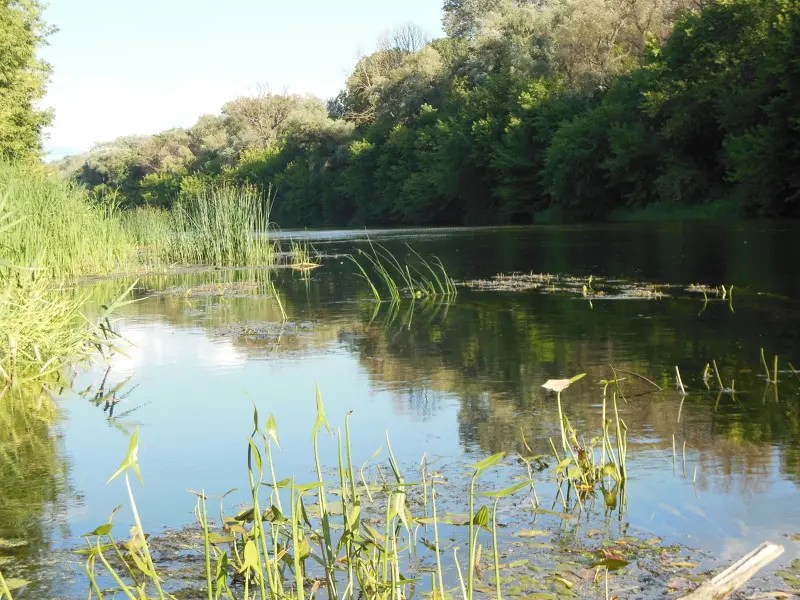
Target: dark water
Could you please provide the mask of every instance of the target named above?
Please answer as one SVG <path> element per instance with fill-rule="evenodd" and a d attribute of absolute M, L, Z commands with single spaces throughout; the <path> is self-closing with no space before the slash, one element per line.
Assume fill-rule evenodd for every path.
<path fill-rule="evenodd" d="M 354 460 L 360 464 L 382 445 L 387 427 L 399 462 L 410 467 L 425 453 L 447 465 L 459 465 L 498 451 L 521 452 L 523 433 L 535 453 L 550 454 L 549 437 L 559 436 L 555 398 L 540 386 L 548 379 L 588 374 L 564 394 L 564 409 L 575 427 L 590 437 L 600 431 L 602 383 L 613 367 L 652 379 L 663 391 L 630 374 L 625 387 L 629 402 L 619 407 L 630 430 L 628 510 L 624 520 L 637 530 L 731 560 L 767 538 L 787 544 L 787 560 L 797 556 L 798 545 L 784 536 L 800 532 L 800 378 L 788 372 L 789 361 L 799 367 L 800 299 L 798 225 L 793 223 L 686 224 L 369 232 L 370 236 L 402 255 L 407 242 L 423 254 L 436 253 L 456 279 L 486 278 L 499 273 L 534 271 L 677 284 L 661 299 L 593 299 L 570 293 L 481 291 L 463 288 L 452 305 L 405 303 L 396 314 L 376 304 L 348 261 L 337 255 L 365 247 L 364 232 L 284 232 L 284 237 L 307 238 L 327 259 L 308 277 L 286 269 L 275 279 L 290 322 L 281 327 L 278 305 L 262 291 L 263 274 L 228 270 L 141 277 L 135 292 L 140 301 L 123 309 L 118 328 L 133 345 L 112 359 L 105 390 L 123 382 L 113 414 L 76 393 L 65 392 L 55 426 L 13 410 L 1 438 L 17 440 L 15 453 L 0 455 L 0 538 L 26 540 L 26 546 L 0 549 L 0 554 L 30 565 L 26 577 L 40 580 L 23 598 L 83 596 L 86 589 L 64 557 L 46 551 L 74 546 L 80 534 L 103 523 L 117 504 L 128 502 L 123 482 L 105 483 L 124 456 L 129 433 L 139 426 L 145 488 L 134 488 L 146 530 L 192 523 L 193 488 L 215 493 L 246 487 L 246 447 L 255 402 L 262 416 L 275 414 L 281 438 L 278 476 L 313 472 L 310 438 L 318 383 L 332 424 L 339 427 L 350 410 Z M 684 291 L 691 283 L 735 285 L 733 303 Z M 708 391 L 700 375 L 714 359 L 726 386 L 735 379 L 736 395 Z M 77 377 L 75 390 L 98 389 L 107 367 L 100 364 Z M 766 382 L 759 358 L 763 347 L 770 365 L 776 353 L 782 372 L 777 390 Z M 683 402 L 673 383 L 676 364 L 690 393 Z M 110 295 L 122 282 L 103 282 L 98 286 Z M 331 457 L 336 445 L 327 439 L 321 449 Z M 124 511 L 117 517 L 124 528 L 131 520 Z"/>

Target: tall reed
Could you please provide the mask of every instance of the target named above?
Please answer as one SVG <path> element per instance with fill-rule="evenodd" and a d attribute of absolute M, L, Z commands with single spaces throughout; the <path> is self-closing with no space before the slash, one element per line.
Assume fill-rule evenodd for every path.
<path fill-rule="evenodd" d="M 174 234 L 169 247 L 169 258 L 176 262 L 197 264 L 250 266 L 255 265 L 271 265 L 274 261 L 275 249 L 270 240 L 270 199 L 254 187 L 239 187 L 223 184 L 204 188 L 197 195 L 181 198 L 172 209 L 172 218 Z"/>
<path fill-rule="evenodd" d="M 118 218 L 118 212 L 113 204 L 102 205 L 92 200 L 83 188 L 56 178 L 43 170 L 0 161 L 0 230 L 2 237 L 0 248 L 0 263 L 39 268 L 56 278 L 113 272 L 129 265 L 134 259 L 135 249 L 125 232 Z M 16 223 L 14 227 L 4 228 L 4 224 Z"/>

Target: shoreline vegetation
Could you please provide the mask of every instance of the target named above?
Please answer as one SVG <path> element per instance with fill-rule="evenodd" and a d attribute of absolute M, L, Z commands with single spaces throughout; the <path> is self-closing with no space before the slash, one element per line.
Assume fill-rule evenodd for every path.
<path fill-rule="evenodd" d="M 171 129 L 152 136 L 132 136 L 101 143 L 84 154 L 64 158 L 52 165 L 62 176 L 87 187 L 100 202 L 113 202 L 123 207 L 152 206 L 169 208 L 211 182 L 273 188 L 273 217 L 284 227 L 512 224 L 613 220 L 800 216 L 800 186 L 795 167 L 800 148 L 797 48 L 800 41 L 800 9 L 796 2 L 768 0 L 583 0 L 531 2 L 450 0 L 444 6 L 445 37 L 432 40 L 411 24 L 395 30 L 382 39 L 374 53 L 360 57 L 340 94 L 326 103 L 314 97 L 273 94 L 266 90 L 225 103 L 219 115 L 204 115 L 189 129 Z"/>

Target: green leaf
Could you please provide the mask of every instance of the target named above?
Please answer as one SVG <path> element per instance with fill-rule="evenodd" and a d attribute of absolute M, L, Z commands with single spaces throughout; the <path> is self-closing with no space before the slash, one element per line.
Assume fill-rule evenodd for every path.
<path fill-rule="evenodd" d="M 570 384 L 574 383 L 585 377 L 586 373 L 584 373 L 574 376 L 569 380 Z"/>
<path fill-rule="evenodd" d="M 582 479 L 583 471 L 579 466 L 575 465 L 568 469 L 567 473 L 567 477 L 573 481 Z"/>
<path fill-rule="evenodd" d="M 619 479 L 618 471 L 616 465 L 612 463 L 607 463 L 603 468 L 603 474 L 612 477 L 616 481 L 620 480 Z"/>
<path fill-rule="evenodd" d="M 112 529 L 113 525 L 110 522 L 97 527 L 96 529 L 89 533 L 82 534 L 82 537 L 99 536 L 107 535 Z"/>
<path fill-rule="evenodd" d="M 491 492 L 487 492 L 480 494 L 481 496 L 498 498 L 502 498 L 507 497 L 513 494 L 519 490 L 525 487 L 529 487 L 533 480 L 526 480 L 503 490 Z"/>
<path fill-rule="evenodd" d="M 244 550 L 244 560 L 239 571 L 241 573 L 248 569 L 255 569 L 257 566 L 259 561 L 258 550 L 254 540 L 249 540 L 246 544 Z"/>
<path fill-rule="evenodd" d="M 133 468 L 143 486 L 141 474 L 138 469 L 138 449 L 139 431 L 137 427 L 131 436 L 126 457 L 113 475 L 108 479 L 107 484 L 111 482 L 121 474 L 125 473 L 128 469 Z"/>
<path fill-rule="evenodd" d="M 475 476 L 478 477 L 487 470 L 501 461 L 506 456 L 505 452 L 502 452 L 492 455 L 477 463 L 466 465 L 476 471 Z"/>
<path fill-rule="evenodd" d="M 324 426 L 328 432 L 328 433 L 332 435 L 332 430 L 326 418 L 321 394 L 318 384 L 316 387 L 316 399 L 317 417 L 312 432 L 312 440 L 317 436 L 321 427 Z"/>
<path fill-rule="evenodd" d="M 270 414 L 266 426 L 266 432 L 268 436 L 274 440 L 276 446 L 280 447 L 278 436 L 277 427 L 274 415 Z"/>
<path fill-rule="evenodd" d="M 292 484 L 290 487 L 300 492 L 303 492 L 314 489 L 318 489 L 318 488 L 331 485 L 329 482 L 311 482 L 313 483 L 301 484 Z"/>
<path fill-rule="evenodd" d="M 474 516 L 472 520 L 472 524 L 477 526 L 482 527 L 488 530 L 489 528 L 489 511 L 486 506 L 482 506 L 477 512 Z"/>
<path fill-rule="evenodd" d="M 208 540 L 210 544 L 216 545 L 228 543 L 233 543 L 236 538 L 232 535 L 221 535 L 217 533 L 213 532 L 208 532 Z"/>
<path fill-rule="evenodd" d="M 514 537 L 527 538 L 535 537 L 544 536 L 550 535 L 549 532 L 543 530 L 529 529 L 524 529 L 526 530 L 521 530 L 513 534 Z"/>
<path fill-rule="evenodd" d="M 5 579 L 5 585 L 9 592 L 18 589 L 27 585 L 31 583 L 31 581 L 22 579 L 11 578 L 9 579 Z"/>
<path fill-rule="evenodd" d="M 248 442 L 249 446 L 250 454 L 255 460 L 257 470 L 259 474 L 263 473 L 262 465 L 262 461 L 260 453 L 252 438 L 248 438 Z"/>
<path fill-rule="evenodd" d="M 614 558 L 604 558 L 604 559 L 597 561 L 592 564 L 592 567 L 606 567 L 610 571 L 616 571 L 628 565 L 630 561 Z"/>
<path fill-rule="evenodd" d="M 572 458 L 565 458 L 558 464 L 555 470 L 555 473 L 558 474 L 565 470 L 572 462 Z"/>

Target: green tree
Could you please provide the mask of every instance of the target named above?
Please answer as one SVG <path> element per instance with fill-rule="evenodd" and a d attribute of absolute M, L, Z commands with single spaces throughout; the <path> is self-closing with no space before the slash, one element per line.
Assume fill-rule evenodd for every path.
<path fill-rule="evenodd" d="M 41 7 L 38 0 L 4 0 L 0 5 L 0 157 L 23 158 L 40 155 L 41 149 L 41 136 L 43 128 L 51 123 L 52 111 L 38 108 L 34 103 L 43 97 L 51 66 L 36 56 L 37 50 L 54 30 L 45 24 L 41 16 Z"/>

